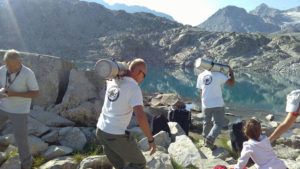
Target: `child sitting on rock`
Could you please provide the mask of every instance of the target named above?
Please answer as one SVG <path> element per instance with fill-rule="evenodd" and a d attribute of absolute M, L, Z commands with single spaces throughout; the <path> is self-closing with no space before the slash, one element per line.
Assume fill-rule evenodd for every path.
<path fill-rule="evenodd" d="M 255 163 L 255 167 L 258 169 L 285 169 L 287 168 L 282 160 L 278 159 L 276 155 L 273 150 L 269 140 L 265 135 L 261 135 L 261 127 L 260 123 L 256 120 L 252 119 L 246 121 L 246 123 L 244 127 L 244 131 L 245 135 L 249 138 L 249 140 L 243 143 L 243 148 L 241 153 L 241 157 L 239 158 L 238 162 L 234 167 L 234 169 L 243 169 L 246 165 L 250 157 L 252 158 L 252 159 Z"/>

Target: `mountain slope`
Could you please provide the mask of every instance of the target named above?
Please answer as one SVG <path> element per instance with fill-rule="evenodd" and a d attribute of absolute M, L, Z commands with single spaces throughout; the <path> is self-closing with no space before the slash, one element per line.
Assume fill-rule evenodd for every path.
<path fill-rule="evenodd" d="M 134 6 L 129 6 L 125 4 L 119 3 L 118 3 L 111 5 L 102 0 L 97 0 L 96 2 L 101 4 L 107 8 L 113 10 L 123 10 L 129 13 L 134 13 L 141 12 L 150 13 L 157 16 L 166 18 L 170 20 L 174 21 L 173 17 L 167 14 L 153 10 L 150 9 L 142 6 L 132 5 Z"/>
<path fill-rule="evenodd" d="M 97 50 L 99 44 L 94 44 L 95 39 L 105 36 L 122 32 L 141 33 L 160 32 L 181 26 L 182 25 L 167 19 L 144 13 L 129 14 L 123 11 L 112 11 L 103 7 L 102 5 L 96 3 L 92 3 L 76 0 L 57 0 L 53 1 L 47 0 L 12 0 L 8 1 L 2 1 L 2 5 L 0 5 L 0 45 L 2 49 L 14 48 L 19 50 L 67 57 L 73 59 L 80 57 L 82 58 L 87 55 L 91 55 L 91 51 Z"/>
<path fill-rule="evenodd" d="M 239 8 L 234 6 L 228 6 L 224 8 L 219 10 L 214 14 L 206 20 L 206 21 L 199 25 L 200 28 L 211 31 L 235 32 L 273 32 L 279 30 L 279 29 L 280 28 L 275 25 L 264 22 L 263 19 L 255 15 L 250 14 L 246 12 L 243 8 Z"/>

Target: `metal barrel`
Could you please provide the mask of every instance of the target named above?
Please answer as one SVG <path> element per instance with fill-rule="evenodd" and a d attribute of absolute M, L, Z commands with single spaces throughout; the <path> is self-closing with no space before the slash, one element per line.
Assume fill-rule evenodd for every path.
<path fill-rule="evenodd" d="M 196 59 L 195 63 L 195 67 L 198 69 L 202 69 L 209 70 L 215 72 L 228 72 L 229 70 L 229 66 L 225 64 L 218 63 L 208 60 L 201 58 L 197 58 L 199 59 Z"/>
<path fill-rule="evenodd" d="M 95 69 L 98 75 L 103 78 L 106 79 L 111 79 L 116 78 L 116 77 L 125 75 L 127 72 L 128 68 L 127 64 L 123 62 L 119 62 L 108 59 L 101 59 L 96 62 Z"/>

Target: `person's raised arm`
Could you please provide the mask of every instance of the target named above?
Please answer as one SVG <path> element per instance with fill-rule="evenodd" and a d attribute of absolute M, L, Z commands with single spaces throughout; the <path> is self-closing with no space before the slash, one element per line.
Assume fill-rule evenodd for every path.
<path fill-rule="evenodd" d="M 139 126 L 147 138 L 148 140 L 150 151 L 151 149 L 150 155 L 154 154 L 156 150 L 156 147 L 152 133 L 150 128 L 149 125 L 146 114 L 143 109 L 143 106 L 139 105 L 133 108 L 137 121 L 139 125 Z"/>
<path fill-rule="evenodd" d="M 297 118 L 298 117 L 292 114 L 294 113 L 289 113 L 285 119 L 275 130 L 270 136 L 269 138 L 270 142 L 272 142 L 276 140 L 278 138 L 291 127 L 292 127 L 292 126 L 295 122 Z"/>

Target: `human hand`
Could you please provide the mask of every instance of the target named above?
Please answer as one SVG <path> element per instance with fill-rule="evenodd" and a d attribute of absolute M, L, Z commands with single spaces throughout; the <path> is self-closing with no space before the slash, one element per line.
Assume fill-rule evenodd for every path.
<path fill-rule="evenodd" d="M 153 143 L 149 143 L 149 147 L 150 155 L 153 155 L 156 151 L 156 145 L 154 141 Z"/>

